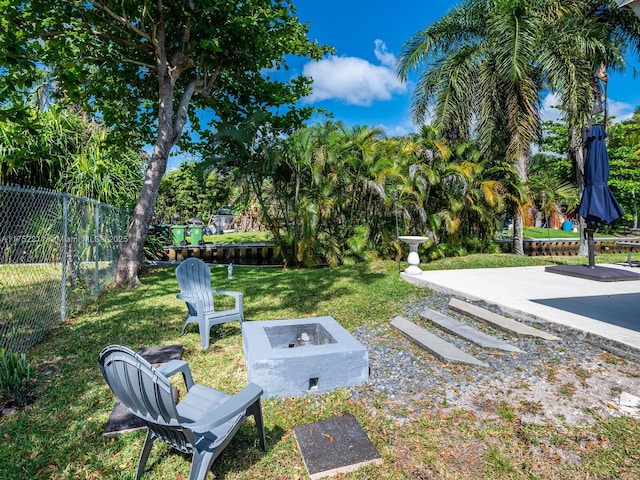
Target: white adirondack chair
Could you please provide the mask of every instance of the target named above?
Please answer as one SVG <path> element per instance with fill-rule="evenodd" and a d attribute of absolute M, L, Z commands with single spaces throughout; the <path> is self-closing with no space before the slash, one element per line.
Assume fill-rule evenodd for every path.
<path fill-rule="evenodd" d="M 226 290 L 213 290 L 211 286 L 211 277 L 209 265 L 197 258 L 190 257 L 181 262 L 176 269 L 176 276 L 181 292 L 176 297 L 185 301 L 188 311 L 182 331 L 183 335 L 189 323 L 196 323 L 199 327 L 202 348 L 207 349 L 210 342 L 210 332 L 211 326 L 235 320 L 244 321 L 243 306 L 243 293 Z M 233 309 L 225 310 L 215 310 L 213 293 L 230 296 L 235 299 L 235 305 Z"/>

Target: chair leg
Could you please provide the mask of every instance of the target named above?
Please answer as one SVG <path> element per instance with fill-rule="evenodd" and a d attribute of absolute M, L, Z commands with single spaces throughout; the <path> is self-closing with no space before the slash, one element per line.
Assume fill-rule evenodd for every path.
<path fill-rule="evenodd" d="M 201 338 L 201 343 L 202 349 L 208 349 L 210 341 L 210 327 L 205 319 L 200 319 L 199 324 L 199 331 Z"/>
<path fill-rule="evenodd" d="M 185 335 L 184 334 L 189 323 L 189 315 L 187 315 L 186 319 L 181 332 L 181 335 Z"/>
<path fill-rule="evenodd" d="M 152 447 L 157 438 L 150 430 L 148 430 L 142 449 L 139 459 L 135 480 L 139 480 L 144 473 L 145 467 Z"/>
<path fill-rule="evenodd" d="M 253 415 L 254 417 L 261 448 L 265 451 L 267 450 L 262 411 L 260 398 L 258 398 L 252 405 L 247 408 L 247 415 Z"/>
<path fill-rule="evenodd" d="M 190 472 L 189 480 L 204 480 L 215 458 L 212 452 L 201 452 L 194 448 L 192 462 Z"/>

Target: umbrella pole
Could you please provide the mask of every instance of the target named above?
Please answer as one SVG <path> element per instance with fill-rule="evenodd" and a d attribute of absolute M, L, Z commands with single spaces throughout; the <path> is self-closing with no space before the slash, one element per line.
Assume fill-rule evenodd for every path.
<path fill-rule="evenodd" d="M 589 262 L 589 268 L 595 268 L 595 253 L 594 234 L 598 227 L 594 228 L 593 229 L 593 225 L 588 224 L 585 230 L 587 237 L 588 250 Z"/>

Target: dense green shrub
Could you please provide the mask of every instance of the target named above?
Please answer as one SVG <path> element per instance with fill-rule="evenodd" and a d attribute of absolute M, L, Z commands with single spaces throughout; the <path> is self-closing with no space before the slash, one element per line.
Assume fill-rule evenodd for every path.
<path fill-rule="evenodd" d="M 26 402 L 26 398 L 33 372 L 33 367 L 27 362 L 25 353 L 21 354 L 10 350 L 0 349 L 0 398 L 4 400 L 13 399 L 16 406 L 21 406 Z"/>
<path fill-rule="evenodd" d="M 171 231 L 171 225 L 158 224 L 152 226 L 149 230 L 143 247 L 144 255 L 146 260 L 167 260 L 168 258 L 164 249 L 165 246 L 172 244 Z"/>

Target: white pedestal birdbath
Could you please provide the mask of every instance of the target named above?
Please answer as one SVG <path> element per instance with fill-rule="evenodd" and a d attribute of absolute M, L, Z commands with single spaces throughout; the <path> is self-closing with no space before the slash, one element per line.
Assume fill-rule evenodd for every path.
<path fill-rule="evenodd" d="M 419 267 L 420 261 L 418 253 L 418 246 L 422 243 L 428 240 L 428 237 L 418 236 L 398 236 L 399 240 L 406 243 L 410 246 L 410 252 L 408 256 L 408 260 L 409 266 L 405 269 L 405 273 L 413 275 L 419 275 L 423 272 Z"/>

